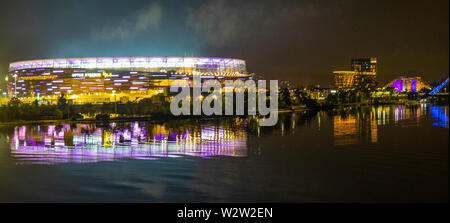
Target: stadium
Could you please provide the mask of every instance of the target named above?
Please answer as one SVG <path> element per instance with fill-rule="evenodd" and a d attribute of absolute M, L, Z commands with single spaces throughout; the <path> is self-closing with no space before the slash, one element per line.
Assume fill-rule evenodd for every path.
<path fill-rule="evenodd" d="M 192 85 L 192 77 L 197 74 L 206 79 L 217 79 L 221 81 L 232 79 L 252 79 L 252 74 L 247 73 L 245 61 L 240 59 L 222 58 L 195 57 L 97 57 L 95 58 L 78 58 L 33 60 L 14 62 L 10 64 L 8 73 L 6 77 L 8 97 L 16 97 L 24 101 L 33 101 L 37 100 L 41 103 L 52 104 L 56 103 L 59 97 L 64 94 L 72 104 L 98 103 L 138 101 L 144 98 L 150 98 L 155 95 L 163 94 L 167 95 L 168 88 L 172 82 L 178 79 L 188 80 Z"/>

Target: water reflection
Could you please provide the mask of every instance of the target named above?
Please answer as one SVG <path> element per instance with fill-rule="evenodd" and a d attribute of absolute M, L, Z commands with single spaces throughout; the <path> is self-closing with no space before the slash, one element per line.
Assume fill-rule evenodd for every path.
<path fill-rule="evenodd" d="M 429 112 L 435 121 L 433 125 L 448 128 L 448 106 L 442 107 L 432 106 L 428 109 L 427 104 L 420 104 L 422 105 L 407 106 L 403 105 L 391 106 L 377 106 L 343 109 L 334 114 L 333 122 L 334 144 L 338 146 L 351 145 L 364 142 L 377 143 L 378 141 L 378 134 L 380 127 L 387 125 L 397 125 L 403 127 L 419 126 L 422 118 L 424 118 Z"/>
<path fill-rule="evenodd" d="M 11 155 L 18 164 L 51 164 L 73 162 L 80 163 L 106 161 L 112 161 L 124 158 L 143 159 L 157 159 L 161 157 L 175 157 L 193 156 L 207 158 L 218 156 L 245 157 L 250 155 L 248 141 L 249 137 L 265 137 L 271 135 L 278 135 L 275 144 L 284 142 L 282 137 L 289 137 L 303 134 L 301 128 L 314 128 L 320 138 L 325 140 L 331 137 L 333 146 L 344 146 L 377 143 L 383 140 L 379 133 L 386 126 L 414 127 L 423 125 L 423 119 L 429 117 L 437 127 L 448 128 L 448 106 L 439 107 L 423 104 L 414 106 L 373 106 L 351 107 L 326 111 L 308 111 L 285 114 L 280 114 L 278 124 L 272 127 L 262 127 L 258 125 L 259 120 L 253 117 L 216 119 L 208 121 L 190 120 L 179 120 L 158 124 L 147 122 L 127 122 L 103 124 L 74 124 L 17 126 L 10 130 L 7 135 L 11 150 Z M 304 143 L 299 141 L 298 145 Z"/>
<path fill-rule="evenodd" d="M 433 125 L 446 128 L 449 128 L 449 116 L 448 112 L 449 108 L 448 106 L 444 107 L 432 106 L 430 108 L 430 112 L 432 117 L 435 121 L 433 124 Z"/>
<path fill-rule="evenodd" d="M 217 156 L 234 156 L 241 157 L 247 155 L 246 146 L 246 132 L 241 128 L 221 125 L 207 124 L 177 123 L 171 127 L 171 123 L 161 124 L 154 124 L 142 122 L 132 122 L 130 123 L 111 123 L 106 125 L 90 124 L 70 124 L 39 126 L 25 126 L 15 127 L 12 134 L 8 139 L 11 145 L 11 154 L 19 164 L 50 164 L 72 162 L 82 163 L 89 162 L 110 161 L 123 158 L 146 159 L 155 159 L 159 157 L 177 157 L 181 155 L 196 156 L 205 158 Z"/>

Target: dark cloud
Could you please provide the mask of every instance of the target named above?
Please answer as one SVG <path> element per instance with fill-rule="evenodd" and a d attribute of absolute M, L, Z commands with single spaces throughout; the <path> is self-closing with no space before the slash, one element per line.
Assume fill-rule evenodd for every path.
<path fill-rule="evenodd" d="M 93 32 L 94 38 L 99 38 L 100 40 L 123 39 L 121 40 L 128 39 L 140 34 L 140 32 L 153 30 L 158 28 L 161 22 L 163 14 L 163 9 L 159 3 L 154 2 L 142 10 L 140 10 L 131 16 L 122 20 L 117 24 L 115 24 L 108 26 L 96 28 Z"/>
<path fill-rule="evenodd" d="M 269 78 L 289 79 L 306 84 L 320 83 L 325 86 L 332 82 L 331 70 L 348 70 L 351 57 L 379 57 L 379 82 L 385 82 L 400 74 L 421 74 L 427 80 L 440 79 L 448 75 L 448 1 L 435 1 L 431 4 L 418 1 L 301 1 L 280 2 L 270 1 L 264 4 L 259 1 L 246 1 L 242 3 L 235 1 L 212 0 L 193 10 L 187 22 L 208 44 L 206 52 L 212 55 L 219 54 L 245 58 L 251 71 L 264 74 Z M 224 34 L 226 30 L 234 30 L 231 34 Z"/>
<path fill-rule="evenodd" d="M 207 2 L 195 9 L 191 9 L 186 21 L 187 26 L 192 27 L 199 35 L 204 36 L 207 44 L 213 47 L 219 47 L 228 46 L 238 42 L 246 41 L 251 43 L 255 40 L 272 36 L 277 36 L 281 32 L 289 32 L 295 35 L 295 26 L 301 25 L 301 21 L 313 20 L 320 15 L 321 9 L 314 4 L 309 2 L 302 4 L 294 4 L 280 5 L 271 3 L 263 4 L 259 1 L 243 1 L 212 0 Z M 284 27 L 288 30 L 281 29 L 285 24 L 292 27 Z"/>

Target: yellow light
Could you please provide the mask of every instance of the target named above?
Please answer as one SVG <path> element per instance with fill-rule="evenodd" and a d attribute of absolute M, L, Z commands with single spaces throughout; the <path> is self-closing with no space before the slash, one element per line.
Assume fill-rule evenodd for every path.
<path fill-rule="evenodd" d="M 103 78 L 108 77 L 112 77 L 112 73 L 108 73 L 104 71 L 103 73 L 102 71 L 102 77 L 105 77 Z"/>

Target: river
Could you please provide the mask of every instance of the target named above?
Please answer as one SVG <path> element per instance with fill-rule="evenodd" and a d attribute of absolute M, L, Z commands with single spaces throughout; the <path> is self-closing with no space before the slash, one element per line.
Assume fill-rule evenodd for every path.
<path fill-rule="evenodd" d="M 205 120 L 178 120 L 161 123 L 147 122 L 129 122 L 80 124 L 30 125 L 4 127 L 0 128 L 0 202 L 448 202 L 449 170 L 449 106 L 413 105 L 351 107 L 330 111 L 314 111 L 280 114 L 278 124 L 273 127 L 259 127 L 256 118 L 229 118 Z"/>

